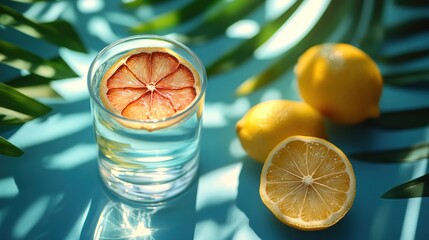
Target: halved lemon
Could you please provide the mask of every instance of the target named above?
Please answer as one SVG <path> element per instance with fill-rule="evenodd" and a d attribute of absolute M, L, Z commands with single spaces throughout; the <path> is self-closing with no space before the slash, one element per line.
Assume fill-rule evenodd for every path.
<path fill-rule="evenodd" d="M 356 181 L 352 166 L 348 159 L 342 151 L 326 140 L 314 137 L 300 136 L 292 136 L 279 143 L 270 153 L 266 160 L 261 174 L 260 195 L 263 202 L 280 221 L 292 227 L 303 230 L 318 230 L 327 228 L 338 222 L 352 207 L 356 191 Z"/>
<path fill-rule="evenodd" d="M 103 104 L 114 113 L 132 121 L 128 122 L 122 121 L 122 123 L 130 127 L 151 130 L 165 127 L 178 121 L 180 118 L 175 121 L 156 125 L 155 122 L 165 120 L 181 113 L 194 102 L 200 91 L 200 80 L 196 70 L 190 63 L 169 49 L 168 48 L 139 48 L 128 53 L 123 56 L 107 70 L 100 83 L 100 94 Z M 140 123 L 137 121 L 142 121 L 147 123 Z"/>

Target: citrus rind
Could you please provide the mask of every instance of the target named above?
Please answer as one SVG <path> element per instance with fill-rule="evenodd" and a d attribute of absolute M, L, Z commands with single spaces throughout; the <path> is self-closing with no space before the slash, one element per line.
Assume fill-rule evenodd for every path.
<path fill-rule="evenodd" d="M 354 172 L 351 164 L 343 152 L 334 145 L 325 140 L 314 137 L 300 136 L 292 136 L 279 143 L 269 154 L 262 170 L 260 186 L 260 195 L 264 204 L 280 221 L 294 228 L 308 231 L 321 230 L 332 226 L 345 216 L 353 204 L 356 192 L 356 182 Z M 278 151 L 283 148 L 287 147 L 287 145 L 297 141 L 306 143 L 316 143 L 328 147 L 326 148 L 338 155 L 344 165 L 344 172 L 349 178 L 349 182 L 347 191 L 345 191 L 346 197 L 345 201 L 337 211 L 331 213 L 330 212 L 328 218 L 311 221 L 305 220 L 301 217 L 296 217 L 288 216 L 285 212 L 281 210 L 280 204 L 285 204 L 283 207 L 289 207 L 282 201 L 278 199 L 274 200 L 267 192 L 267 184 L 269 184 L 269 180 L 267 180 L 267 175 L 269 171 L 273 171 L 269 168 L 272 167 L 272 161 Z M 314 180 L 303 177 L 301 181 L 304 186 L 308 181 L 312 182 Z M 287 180 L 289 176 L 285 176 L 275 184 L 282 184 L 282 180 Z M 283 191 L 288 191 L 286 184 L 285 183 Z M 287 193 L 294 194 L 295 188 Z M 319 203 L 322 204 L 330 204 L 329 202 L 327 203 Z M 300 215 L 306 215 L 301 212 Z M 283 160 L 287 162 L 291 160 Z M 332 173 L 332 177 L 336 176 Z"/>
<path fill-rule="evenodd" d="M 99 89 L 101 101 L 106 108 L 116 116 L 115 119 L 121 124 L 129 128 L 136 129 L 145 129 L 149 131 L 165 128 L 171 126 L 180 122 L 194 112 L 185 113 L 191 107 L 201 107 L 194 102 L 200 100 L 201 84 L 199 74 L 189 62 L 171 50 L 166 48 L 152 47 L 133 49 L 120 57 L 106 72 L 101 80 Z M 140 65 L 150 65 L 148 71 Z M 149 64 L 156 64 L 156 68 Z"/>

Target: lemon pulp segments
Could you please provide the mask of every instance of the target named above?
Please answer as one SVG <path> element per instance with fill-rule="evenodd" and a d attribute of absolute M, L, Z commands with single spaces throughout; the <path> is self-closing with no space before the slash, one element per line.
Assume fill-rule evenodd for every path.
<path fill-rule="evenodd" d="M 264 165 L 261 176 L 260 194 L 264 203 L 276 216 L 281 221 L 295 228 L 306 230 L 318 230 L 331 226 L 340 220 L 352 206 L 355 195 L 355 178 L 352 166 L 341 150 L 325 140 L 313 137 L 294 136 L 285 140 L 275 147 L 268 157 Z"/>

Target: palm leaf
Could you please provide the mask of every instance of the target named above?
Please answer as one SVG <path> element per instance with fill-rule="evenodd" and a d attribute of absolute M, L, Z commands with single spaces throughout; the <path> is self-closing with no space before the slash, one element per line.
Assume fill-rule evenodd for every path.
<path fill-rule="evenodd" d="M 237 0 L 226 5 L 218 11 L 214 12 L 210 14 L 195 28 L 189 31 L 182 37 L 182 41 L 187 44 L 198 43 L 204 42 L 208 40 L 218 36 L 224 33 L 227 28 L 233 23 L 241 19 L 248 14 L 253 11 L 260 6 L 262 2 L 258 0 Z"/>
<path fill-rule="evenodd" d="M 403 52 L 386 55 L 379 56 L 379 60 L 387 64 L 399 64 L 417 60 L 421 60 L 421 59 L 429 57 L 429 46 L 427 46 L 423 48 L 413 49 L 407 49 L 407 51 L 403 51 Z"/>
<path fill-rule="evenodd" d="M 423 143 L 417 144 L 406 147 L 387 150 L 353 153 L 348 155 L 350 158 L 365 161 L 384 163 L 394 163 L 409 162 L 413 162 L 429 158 L 429 142 L 425 142 Z"/>
<path fill-rule="evenodd" d="M 10 110 L 6 109 L 0 107 L 0 109 L 2 113 L 0 113 L 0 125 L 8 125 L 10 126 L 23 124 L 34 118 L 29 117 L 28 115 L 20 114 Z"/>
<path fill-rule="evenodd" d="M 253 37 L 243 42 L 239 45 L 232 49 L 226 53 L 216 61 L 207 68 L 207 74 L 210 75 L 219 74 L 232 69 L 239 65 L 252 56 L 255 49 L 259 47 L 269 39 L 292 15 L 295 11 L 301 4 L 304 1 L 298 0 L 286 11 L 281 15 L 277 18 L 269 22 L 262 28 L 260 32 Z"/>
<path fill-rule="evenodd" d="M 50 86 L 50 82 L 54 79 L 45 78 L 34 74 L 30 74 L 23 76 L 5 82 L 10 86 L 30 97 L 35 98 L 41 97 L 46 98 L 61 98 L 61 96 Z"/>
<path fill-rule="evenodd" d="M 383 72 L 383 77 L 384 83 L 392 85 L 408 85 L 412 84 L 428 82 L 429 80 L 429 69 L 408 69 L 406 70 L 394 72 L 392 71 L 384 73 Z"/>
<path fill-rule="evenodd" d="M 27 71 L 42 77 L 53 79 L 63 79 L 67 78 L 78 77 L 78 75 L 60 58 L 53 60 L 46 60 L 22 48 L 16 46 L 4 41 L 0 41 L 0 62 L 15 68 Z"/>
<path fill-rule="evenodd" d="M 154 5 L 171 1 L 172 0 L 131 0 L 133 1 L 128 1 L 123 3 L 123 6 L 127 8 L 136 8 L 140 6 L 150 5 Z"/>
<path fill-rule="evenodd" d="M 333 0 L 329 5 L 319 20 L 306 36 L 296 45 L 286 52 L 264 71 L 256 76 L 250 78 L 243 82 L 237 89 L 236 94 L 240 96 L 249 94 L 260 88 L 269 84 L 275 80 L 284 73 L 292 69 L 300 55 L 306 50 L 313 45 L 325 42 L 333 32 L 347 13 L 347 9 L 352 9 L 353 3 L 337 0 Z M 349 37 L 353 34 L 346 33 L 345 36 Z M 351 26 L 349 29 L 353 29 Z"/>
<path fill-rule="evenodd" d="M 414 128 L 425 127 L 429 125 L 429 107 L 424 107 L 426 108 L 410 109 L 400 111 L 384 112 L 381 114 L 379 118 L 367 121 L 367 124 L 371 126 L 383 129 L 397 130 Z"/>
<path fill-rule="evenodd" d="M 3 83 L 0 83 L 0 125 L 13 125 L 22 124 L 35 118 L 42 116 L 51 111 L 51 108 L 41 103 L 36 100 L 21 93 L 14 88 Z M 0 154 L 1 154 L 13 157 L 17 157 L 23 154 L 23 151 L 5 139 L 0 136 Z"/>
<path fill-rule="evenodd" d="M 429 174 L 426 174 L 422 176 L 399 185 L 391 189 L 382 195 L 382 198 L 396 199 L 403 198 L 427 197 L 429 196 Z"/>
<path fill-rule="evenodd" d="M 423 17 L 421 18 L 417 18 L 398 23 L 399 24 L 387 28 L 386 33 L 386 37 L 397 40 L 398 39 L 409 38 L 409 37 L 414 35 L 415 34 L 420 34 L 428 30 L 427 25 L 428 27 L 429 21 L 429 17 Z"/>
<path fill-rule="evenodd" d="M 383 72 L 383 77 L 386 84 L 402 85 L 406 84 L 423 83 L 429 80 L 429 69 L 412 66 L 408 68 L 403 67 L 399 68 L 393 65 L 401 66 L 405 63 L 417 63 L 421 60 L 426 60 L 429 55 L 429 48 L 425 45 L 420 46 L 413 45 L 412 39 L 421 34 L 427 33 L 428 17 L 419 18 L 405 21 L 393 26 L 386 26 L 383 12 L 386 8 L 383 1 L 347 1 L 333 0 L 316 24 L 302 40 L 279 57 L 264 71 L 246 80 L 237 90 L 238 95 L 248 94 L 278 79 L 281 75 L 291 71 L 298 58 L 305 50 L 314 45 L 330 41 L 341 42 L 347 42 L 361 48 L 375 59 L 388 66 L 387 71 Z M 221 8 L 209 8 L 212 12 L 206 16 L 200 24 L 184 34 L 187 43 L 199 43 L 208 41 L 222 34 L 232 23 L 241 19 L 249 12 L 258 7 L 257 1 L 247 1 L 250 5 L 241 5 L 246 1 L 238 0 L 230 3 Z M 289 18 L 302 1 L 297 1 L 279 18 L 274 20 L 261 28 L 261 32 L 228 51 L 207 68 L 208 75 L 223 73 L 238 66 L 250 58 L 256 49 L 268 40 Z M 373 162 L 386 163 L 396 162 L 397 163 L 418 161 L 429 157 L 429 142 L 425 142 L 400 148 L 349 154 L 350 158 Z M 399 130 L 429 126 L 429 108 L 425 108 L 411 109 L 400 111 L 385 112 L 377 119 L 366 122 L 372 127 L 393 130 Z M 397 187 L 386 193 L 383 197 L 390 198 L 428 196 L 428 189 L 423 186 L 429 182 L 429 176 L 425 176 L 414 180 Z M 149 27 L 144 31 L 159 31 L 184 23 L 187 19 L 178 17 L 183 8 L 164 15 L 170 14 L 170 21 L 164 20 L 160 21 L 159 26 Z M 429 5 L 428 1 L 420 0 L 394 0 L 394 5 L 412 8 L 418 8 Z M 397 48 L 390 52 L 380 54 L 380 46 L 385 43 L 392 44 L 407 42 L 412 46 L 405 49 Z M 158 22 L 157 17 L 148 25 Z M 152 2 L 141 0 L 135 0 L 135 2 Z"/>
<path fill-rule="evenodd" d="M 361 13 L 359 17 L 360 20 L 365 19 L 369 19 L 367 24 L 360 24 L 359 27 L 363 28 L 358 31 L 353 29 L 358 35 L 359 31 L 362 35 L 357 38 L 355 44 L 354 40 L 352 43 L 356 45 L 363 50 L 368 54 L 373 57 L 378 56 L 378 49 L 382 41 L 385 36 L 385 32 L 383 22 L 384 1 L 372 1 L 372 11 L 367 11 L 364 9 L 364 5 L 361 5 Z"/>
<path fill-rule="evenodd" d="M 63 59 L 59 57 L 51 60 L 45 59 L 11 43 L 0 40 L 0 63 L 22 70 L 29 72 L 28 75 L 9 81 L 10 85 L 0 83 L 0 125 L 11 125 L 22 124 L 33 119 L 44 115 L 52 109 L 31 97 L 56 97 L 60 96 L 49 86 L 50 81 L 54 80 L 75 77 L 79 77 L 68 65 Z M 59 20 L 43 23 L 36 22 L 27 18 L 13 9 L 0 3 L 0 25 L 6 26 L 40 40 L 49 42 L 61 47 L 65 47 L 80 52 L 87 52 L 73 27 L 69 23 Z M 18 156 L 22 155 L 23 151 L 0 136 L 0 154 L 11 156 Z M 29 3 L 40 2 L 36 0 L 22 0 L 19 2 L 25 2 Z"/>
<path fill-rule="evenodd" d="M 48 84 L 53 81 L 53 79 L 44 77 L 37 75 L 33 74 L 29 74 L 27 75 L 18 77 L 13 79 L 6 82 L 9 86 L 16 88 L 25 87 L 44 85 Z M 53 59 L 53 61 L 60 61 L 60 58 L 56 59 Z"/>
<path fill-rule="evenodd" d="M 8 141 L 2 137 L 0 135 L 0 154 L 7 155 L 5 156 L 17 157 L 22 155 L 23 153 L 23 151 Z"/>
<path fill-rule="evenodd" d="M 34 38 L 44 40 L 54 44 L 61 47 L 65 47 L 75 51 L 82 52 L 86 52 L 85 48 L 74 29 L 69 23 L 61 20 L 57 20 L 52 22 L 42 23 L 38 23 L 31 20 L 25 17 L 25 16 L 11 8 L 4 5 L 0 4 L 0 25 L 4 25 L 15 29 Z"/>
<path fill-rule="evenodd" d="M 411 7 L 417 7 L 428 6 L 429 4 L 429 2 L 425 0 L 394 0 L 394 3 L 399 5 Z"/>
<path fill-rule="evenodd" d="M 12 1 L 24 3 L 31 3 L 46 2 L 58 2 L 63 0 L 10 0 Z"/>
<path fill-rule="evenodd" d="M 1 107 L 15 111 L 32 117 L 39 117 L 49 112 L 52 109 L 44 104 L 43 104 L 32 98 L 26 96 L 19 92 L 13 88 L 3 83 L 0 83 L 0 107 Z"/>
<path fill-rule="evenodd" d="M 29 97 L 34 98 L 48 98 L 52 99 L 54 98 L 58 99 L 62 99 L 62 96 L 56 91 L 48 84 L 43 84 L 39 85 L 32 86 L 26 87 L 24 87 L 14 88 L 18 91 Z"/>
<path fill-rule="evenodd" d="M 151 20 L 141 24 L 135 26 L 130 28 L 131 32 L 136 33 L 158 32 L 164 30 L 174 27 L 191 19 L 194 18 L 203 13 L 222 0 L 215 0 L 208 2 L 203 3 L 199 1 L 195 0 L 178 9 L 171 11 L 165 13 Z"/>
<path fill-rule="evenodd" d="M 424 66 L 419 66 L 419 62 L 423 60 L 428 60 L 429 54 L 429 49 L 427 44 L 427 40 L 423 35 L 428 33 L 427 23 L 429 25 L 429 17 L 425 16 L 426 17 L 417 17 L 403 21 L 393 26 L 387 28 L 386 33 L 386 41 L 392 46 L 390 52 L 384 53 L 379 57 L 380 61 L 387 65 L 388 69 L 382 73 L 386 84 L 397 85 L 405 85 L 428 82 L 429 78 L 429 70 Z M 395 44 L 403 43 L 398 47 L 394 47 Z M 408 42 L 410 44 L 403 44 Z M 403 67 L 407 65 L 410 67 Z"/>

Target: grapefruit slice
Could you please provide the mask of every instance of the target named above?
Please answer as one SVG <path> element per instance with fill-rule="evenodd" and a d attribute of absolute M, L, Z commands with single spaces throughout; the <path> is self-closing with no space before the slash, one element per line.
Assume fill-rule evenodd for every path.
<path fill-rule="evenodd" d="M 100 94 L 103 104 L 114 113 L 132 121 L 129 123 L 121 122 L 129 127 L 136 128 L 142 128 L 150 130 L 166 127 L 178 121 L 161 124 L 154 124 L 154 123 L 163 121 L 181 113 L 194 102 L 198 95 L 200 90 L 200 81 L 198 73 L 191 64 L 181 57 L 168 49 L 162 48 L 139 48 L 128 53 L 123 56 L 107 70 L 101 81 L 100 88 Z M 146 122 L 139 124 L 138 121 Z"/>

